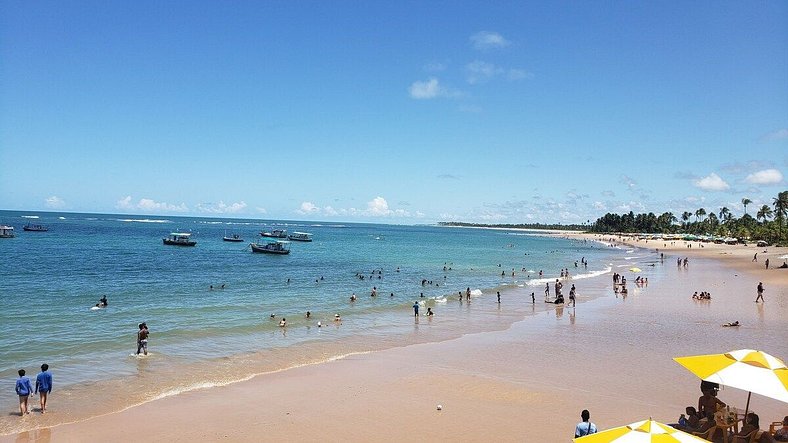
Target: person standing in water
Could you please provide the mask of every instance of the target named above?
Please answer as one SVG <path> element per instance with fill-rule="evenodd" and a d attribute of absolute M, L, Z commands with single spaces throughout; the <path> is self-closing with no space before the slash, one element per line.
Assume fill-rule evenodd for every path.
<path fill-rule="evenodd" d="M 35 391 L 40 397 L 40 405 L 42 414 L 46 413 L 46 408 L 48 396 L 52 389 L 52 375 L 48 371 L 49 367 L 46 363 L 41 365 L 41 372 L 36 376 Z"/>
<path fill-rule="evenodd" d="M 145 322 L 139 324 L 139 330 L 137 333 L 137 348 L 136 355 L 139 355 L 141 351 L 147 356 L 147 348 L 149 332 L 148 328 Z"/>

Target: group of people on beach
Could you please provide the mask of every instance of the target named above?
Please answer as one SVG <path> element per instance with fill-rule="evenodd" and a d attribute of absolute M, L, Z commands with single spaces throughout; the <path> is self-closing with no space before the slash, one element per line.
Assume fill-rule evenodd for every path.
<path fill-rule="evenodd" d="M 695 291 L 692 296 L 693 301 L 694 300 L 711 300 L 711 296 L 709 292 L 707 292 L 703 291 L 699 293 Z"/>
<path fill-rule="evenodd" d="M 702 381 L 701 386 L 702 395 L 699 397 L 697 409 L 693 406 L 687 406 L 684 413 L 680 415 L 678 422 L 670 425 L 679 430 L 714 441 L 723 433 L 720 424 L 728 421 L 735 414 L 727 404 L 716 397 L 720 386 L 716 383 Z M 788 415 L 783 420 L 781 429 L 777 430 L 773 436 L 769 433 L 760 430 L 759 416 L 754 412 L 748 412 L 744 418 L 744 423 L 742 427 L 733 437 L 732 443 L 745 443 L 755 441 L 766 443 L 777 441 L 783 442 L 788 440 Z"/>
<path fill-rule="evenodd" d="M 49 365 L 45 363 L 41 365 L 41 371 L 36 377 L 35 388 L 31 385 L 31 381 L 26 375 L 25 369 L 19 369 L 18 372 L 19 377 L 16 382 L 15 391 L 19 398 L 20 416 L 23 417 L 31 412 L 28 404 L 30 395 L 38 394 L 40 399 L 40 411 L 42 414 L 46 413 L 47 399 L 52 390 L 52 376 L 49 370 Z"/>

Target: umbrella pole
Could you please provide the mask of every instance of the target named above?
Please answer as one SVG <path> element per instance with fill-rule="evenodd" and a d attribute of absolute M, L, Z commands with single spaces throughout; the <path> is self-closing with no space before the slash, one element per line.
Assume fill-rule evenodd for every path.
<path fill-rule="evenodd" d="M 745 410 L 744 417 L 744 423 L 742 424 L 746 424 L 747 415 L 749 408 L 750 400 L 751 396 L 751 392 L 748 392 L 748 396 Z"/>

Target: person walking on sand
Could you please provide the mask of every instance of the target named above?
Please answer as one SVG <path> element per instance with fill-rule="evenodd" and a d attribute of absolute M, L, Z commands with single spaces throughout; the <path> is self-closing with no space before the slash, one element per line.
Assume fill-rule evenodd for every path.
<path fill-rule="evenodd" d="M 763 284 L 764 283 L 760 282 L 759 283 L 757 286 L 757 296 L 755 302 L 757 303 L 759 300 L 760 298 L 760 301 L 765 302 L 765 300 L 763 297 L 763 293 L 764 289 Z"/>
<path fill-rule="evenodd" d="M 24 417 L 24 415 L 29 414 L 28 401 L 30 395 L 33 390 L 29 378 L 25 376 L 26 371 L 24 369 L 20 369 L 18 372 L 19 377 L 16 383 L 15 390 L 19 398 L 20 416 Z"/>
<path fill-rule="evenodd" d="M 148 328 L 145 322 L 139 324 L 139 330 L 137 333 L 137 348 L 136 355 L 139 355 L 141 351 L 147 356 L 147 348 L 149 332 Z"/>
<path fill-rule="evenodd" d="M 497 291 L 497 303 L 501 304 L 501 296 L 499 291 Z"/>
<path fill-rule="evenodd" d="M 752 258 L 752 262 L 757 262 L 757 251 L 754 255 L 753 260 Z"/>
<path fill-rule="evenodd" d="M 46 408 L 48 396 L 52 389 L 52 375 L 48 371 L 49 367 L 46 363 L 41 365 L 41 372 L 36 376 L 35 391 L 40 397 L 40 406 L 42 415 L 46 412 Z"/>
<path fill-rule="evenodd" d="M 590 414 L 588 410 L 583 410 L 581 413 L 581 417 L 582 421 L 576 425 L 575 438 L 597 433 L 597 426 L 590 421 Z"/>
<path fill-rule="evenodd" d="M 769 261 L 768 257 L 765 261 L 765 267 L 768 271 L 769 267 Z"/>

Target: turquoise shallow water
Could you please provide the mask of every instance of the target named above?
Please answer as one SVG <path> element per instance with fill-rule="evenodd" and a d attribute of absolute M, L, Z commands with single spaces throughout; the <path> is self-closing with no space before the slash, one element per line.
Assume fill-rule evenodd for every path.
<path fill-rule="evenodd" d="M 157 374 L 157 380 L 137 401 L 147 400 L 184 387 L 175 367 L 190 367 L 189 386 L 215 383 L 202 364 L 287 349 L 320 343 L 325 357 L 367 348 L 357 340 L 366 339 L 394 346 L 414 332 L 412 320 L 407 320 L 414 300 L 420 300 L 441 315 L 451 312 L 464 328 L 500 312 L 479 310 L 475 317 L 455 306 L 457 293 L 469 287 L 490 297 L 496 290 L 510 291 L 531 285 L 539 296 L 545 283 L 536 274 L 543 269 L 545 280 L 557 278 L 560 268 L 569 268 L 575 277 L 605 273 L 613 251 L 594 245 L 521 232 L 417 226 L 291 222 L 256 220 L 0 211 L 0 223 L 15 226 L 17 238 L 0 240 L 0 318 L 6 333 L 0 336 L 0 375 L 11 387 L 18 368 L 26 368 L 31 375 L 42 362 L 48 362 L 56 375 L 56 388 L 80 397 L 80 389 L 92 389 L 100 382 L 125 386 L 142 372 Z M 293 242 L 290 256 L 252 254 L 247 242 L 256 240 L 260 231 L 276 228 L 314 233 L 314 243 Z M 151 327 L 151 358 L 143 369 L 134 357 L 136 325 L 143 320 Z M 174 231 L 191 231 L 198 245 L 194 248 L 163 246 L 161 238 Z M 21 226 L 30 221 L 48 226 L 49 232 L 24 232 Z M 15 409 L 13 390 L 0 390 L 0 403 Z M 285 367 L 302 357 L 269 354 Z M 108 309 L 89 310 L 103 294 L 109 297 Z M 242 235 L 246 243 L 222 242 L 224 233 Z M 276 324 L 281 317 L 287 317 L 289 326 L 284 332 Z M 575 268 L 574 262 L 585 256 L 589 268 Z M 344 320 L 340 328 L 330 320 L 339 312 Z M 319 335 L 316 327 L 318 320 L 330 328 Z M 348 301 L 352 292 L 359 296 L 355 304 Z M 375 285 L 379 297 L 368 296 Z M 312 319 L 304 319 L 304 312 L 312 311 Z M 127 407 L 119 400 L 112 407 Z"/>

